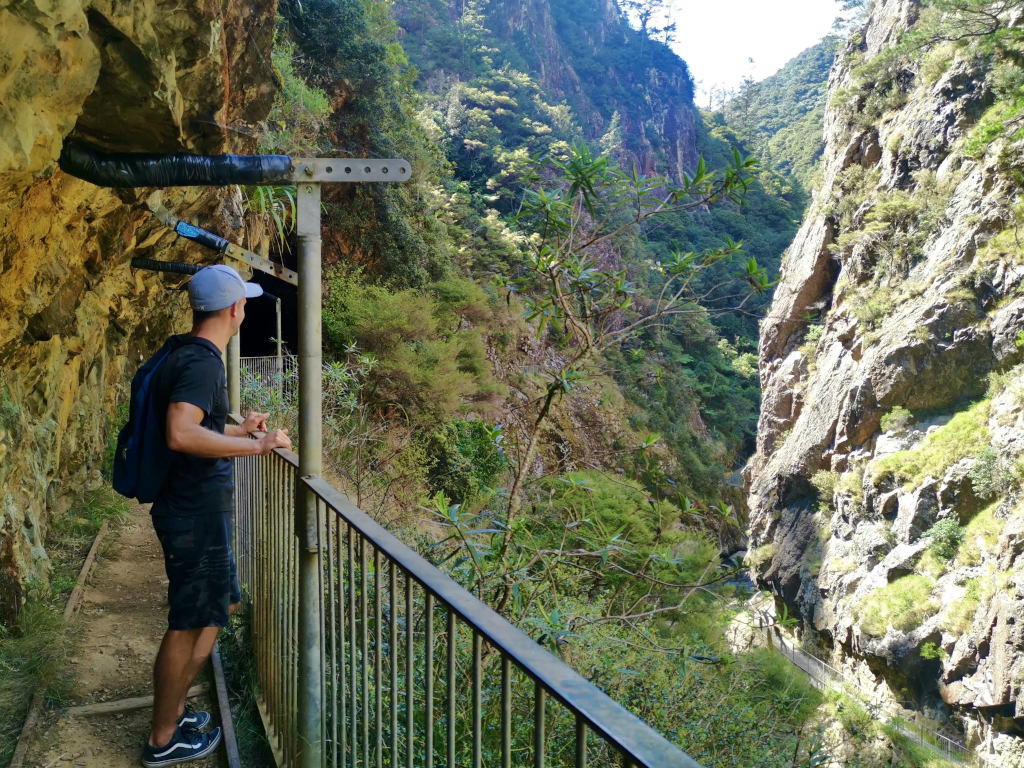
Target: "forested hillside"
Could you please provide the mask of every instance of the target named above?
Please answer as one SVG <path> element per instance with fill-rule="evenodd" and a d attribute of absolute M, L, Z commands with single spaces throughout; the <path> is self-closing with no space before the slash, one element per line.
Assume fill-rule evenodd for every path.
<path fill-rule="evenodd" d="M 325 350 L 333 359 L 326 412 L 337 479 L 364 508 L 421 538 L 421 545 L 459 580 L 536 634 L 697 757 L 713 764 L 784 765 L 812 744 L 798 732 L 818 699 L 767 654 L 730 656 L 722 635 L 732 588 L 721 585 L 731 572 L 721 557 L 742 546 L 743 500 L 725 481 L 751 449 L 757 414 L 756 324 L 770 297 L 770 284 L 801 213 L 784 177 L 746 161 L 750 146 L 720 118 L 695 109 L 687 66 L 664 45 L 634 30 L 612 2 L 371 2 L 367 0 L 311 0 L 283 4 L 275 60 L 285 88 L 261 139 L 267 152 L 297 141 L 312 149 L 409 158 L 416 174 L 405 188 L 344 191 L 327 201 Z M 734 704 L 713 711 L 706 706 L 738 691 Z M 752 735 L 740 744 L 727 736 L 738 724 Z M 674 692 L 681 683 L 706 695 L 682 698 Z M 761 761 L 767 745 L 778 747 L 776 762 Z M 586 565 L 596 557 L 608 565 L 597 572 Z M 629 669 L 648 669 L 642 682 Z M 422 532 L 424 518 L 439 535 Z"/>
<path fill-rule="evenodd" d="M 775 74 L 757 83 L 749 79 L 741 85 L 738 93 L 724 104 L 722 111 L 727 123 L 747 138 L 764 166 L 777 171 L 796 187 L 795 192 L 802 206 L 811 192 L 824 147 L 823 120 L 827 97 L 828 78 L 837 50 L 843 41 L 837 37 L 828 37 L 797 56 Z"/>

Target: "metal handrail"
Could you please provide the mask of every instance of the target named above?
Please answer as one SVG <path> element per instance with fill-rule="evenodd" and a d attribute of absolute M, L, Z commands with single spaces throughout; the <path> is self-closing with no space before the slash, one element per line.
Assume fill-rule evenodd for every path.
<path fill-rule="evenodd" d="M 409 548 L 320 478 L 299 478 L 295 454 L 279 450 L 270 456 L 236 458 L 237 506 L 236 542 L 239 576 L 254 605 L 252 631 L 261 688 L 259 703 L 279 765 L 295 765 L 298 751 L 295 716 L 297 697 L 296 650 L 300 642 L 296 609 L 297 540 L 294 535 L 295 486 L 309 489 L 316 499 L 321 552 L 319 583 L 321 607 L 323 766 L 482 766 L 485 752 L 499 754 L 502 768 L 524 765 L 544 766 L 552 743 L 567 751 L 566 758 L 577 767 L 611 764 L 649 768 L 700 768 L 699 764 Z"/>
<path fill-rule="evenodd" d="M 874 716 L 888 708 L 887 714 L 893 719 L 892 725 L 904 735 L 921 745 L 931 747 L 952 758 L 972 765 L 977 764 L 981 757 L 973 750 L 961 743 L 918 721 L 915 729 L 902 724 L 907 719 L 894 709 L 889 702 L 873 700 L 867 705 Z M 861 688 L 859 684 L 851 680 L 840 670 L 782 636 L 777 632 L 771 646 L 819 684 L 836 683 L 853 687 L 859 694 L 871 697 L 870 693 Z M 767 632 L 772 632 L 771 620 L 768 616 L 762 615 L 762 621 Z"/>

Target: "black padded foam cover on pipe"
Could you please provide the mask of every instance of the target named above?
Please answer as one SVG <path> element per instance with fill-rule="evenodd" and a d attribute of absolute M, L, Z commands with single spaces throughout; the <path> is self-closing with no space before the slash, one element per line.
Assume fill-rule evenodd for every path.
<path fill-rule="evenodd" d="M 65 172 L 99 186 L 121 188 L 142 187 L 248 185 L 275 183 L 289 183 L 291 175 L 291 158 L 284 155 L 219 155 L 103 153 L 81 142 L 72 141 L 65 144 L 59 159 L 59 165 Z"/>

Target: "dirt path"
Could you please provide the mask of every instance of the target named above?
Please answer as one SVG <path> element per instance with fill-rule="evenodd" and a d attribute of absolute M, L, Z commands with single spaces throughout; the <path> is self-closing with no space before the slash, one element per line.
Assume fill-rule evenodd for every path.
<path fill-rule="evenodd" d="M 75 646 L 68 674 L 75 678 L 71 707 L 151 695 L 151 666 L 166 625 L 166 583 L 161 552 L 149 520 L 148 507 L 134 507 L 126 523 L 93 572 L 70 635 Z M 147 707 L 112 714 L 76 715 L 67 710 L 47 710 L 33 734 L 24 761 L 25 768 L 122 768 L 139 766 L 143 740 L 148 732 L 151 709 Z M 222 768 L 226 763 L 222 746 L 211 758 L 188 764 L 197 768 Z M 212 694 L 194 698 L 192 704 L 211 711 L 216 722 L 220 722 Z"/>

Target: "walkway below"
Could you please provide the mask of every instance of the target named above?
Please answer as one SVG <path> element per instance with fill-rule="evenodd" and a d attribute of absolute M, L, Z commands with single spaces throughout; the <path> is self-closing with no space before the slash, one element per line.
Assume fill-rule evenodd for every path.
<path fill-rule="evenodd" d="M 136 506 L 95 568 L 84 594 L 81 609 L 68 634 L 74 647 L 68 672 L 75 680 L 70 706 L 62 710 L 45 710 L 29 739 L 23 765 L 27 768 L 126 768 L 139 766 L 143 741 L 148 733 L 151 710 L 149 702 L 133 702 L 129 699 L 151 696 L 151 669 L 156 652 L 166 626 L 166 583 L 161 552 L 149 520 L 148 507 Z M 198 768 L 223 768 L 227 763 L 222 746 L 212 757 L 189 764 Z M 211 712 L 219 723 L 214 696 L 204 694 L 192 699 L 192 703 Z M 85 715 L 75 708 L 88 706 L 101 712 Z M 91 706 L 106 702 L 106 707 Z"/>

